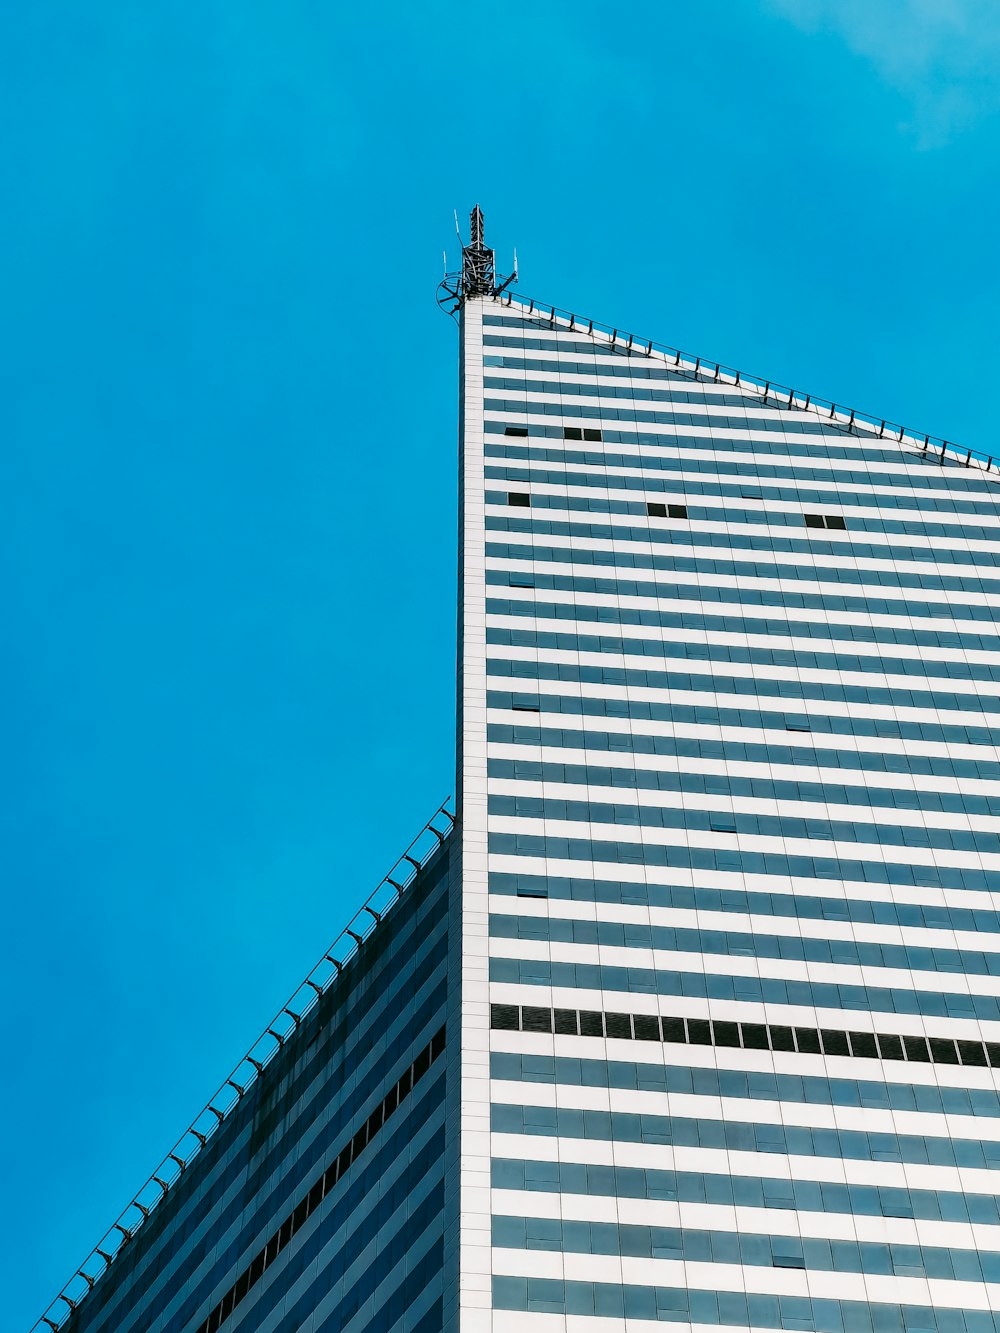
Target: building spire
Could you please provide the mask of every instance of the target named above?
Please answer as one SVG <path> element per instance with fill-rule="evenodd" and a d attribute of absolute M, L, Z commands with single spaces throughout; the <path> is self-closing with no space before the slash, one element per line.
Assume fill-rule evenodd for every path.
<path fill-rule="evenodd" d="M 517 261 L 515 252 L 513 273 L 507 277 L 498 279 L 495 266 L 495 251 L 485 245 L 485 224 L 482 209 L 477 202 L 470 214 L 470 243 L 462 245 L 462 265 L 460 274 L 447 273 L 439 288 L 438 299 L 442 307 L 453 313 L 470 297 L 495 297 L 517 280 Z"/>
<path fill-rule="evenodd" d="M 464 296 L 493 296 L 495 289 L 495 252 L 485 246 L 484 233 L 484 218 L 481 208 L 477 202 L 470 215 L 470 242 L 462 248 L 462 288 Z"/>

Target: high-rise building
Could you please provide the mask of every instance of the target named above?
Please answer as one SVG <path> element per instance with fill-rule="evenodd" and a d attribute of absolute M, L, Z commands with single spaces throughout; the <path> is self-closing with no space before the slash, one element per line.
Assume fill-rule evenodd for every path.
<path fill-rule="evenodd" d="M 445 811 L 352 927 L 350 958 L 335 947 L 229 1085 L 149 1186 L 64 1295 L 66 1333 L 557 1333 L 614 1333 L 649 1326 L 861 1333 L 996 1333 L 1000 1328 L 1000 650 L 1000 497 L 995 459 L 522 299 L 498 279 L 477 208 L 461 274 L 441 292 L 461 325 L 458 821 Z"/>

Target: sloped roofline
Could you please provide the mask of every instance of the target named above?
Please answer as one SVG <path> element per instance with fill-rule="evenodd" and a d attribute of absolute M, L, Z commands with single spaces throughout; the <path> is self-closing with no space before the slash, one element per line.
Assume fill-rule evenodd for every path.
<path fill-rule="evenodd" d="M 97 1284 L 194 1159 L 199 1154 L 305 1018 L 408 889 L 422 868 L 445 842 L 455 826 L 456 815 L 448 808 L 451 796 L 442 803 L 304 979 L 171 1150 L 51 1302 L 33 1326 L 32 1333 L 58 1330 Z"/>
<path fill-rule="evenodd" d="M 883 417 L 849 407 L 707 359 L 527 297 L 507 291 L 492 297 L 498 304 L 516 311 L 545 327 L 586 334 L 615 354 L 654 359 L 693 379 L 732 386 L 748 394 L 758 396 L 765 406 L 808 413 L 859 438 L 896 443 L 905 454 L 934 458 L 942 465 L 951 463 L 974 468 L 1000 478 L 1000 455 L 966 446 L 895 423 Z"/>

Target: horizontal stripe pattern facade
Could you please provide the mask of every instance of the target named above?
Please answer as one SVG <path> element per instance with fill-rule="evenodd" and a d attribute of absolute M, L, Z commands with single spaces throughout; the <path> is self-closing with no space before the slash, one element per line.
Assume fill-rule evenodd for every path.
<path fill-rule="evenodd" d="M 480 443 L 463 476 L 465 566 L 463 635 L 476 637 L 481 688 L 471 720 L 467 665 L 462 744 L 476 743 L 476 771 L 464 766 L 488 860 L 488 891 L 481 899 L 494 1027 L 479 1112 L 491 1149 L 489 1261 L 475 1270 L 497 1333 L 594 1316 L 607 1332 L 636 1320 L 713 1327 L 993 1333 L 1000 1325 L 1000 1231 L 995 1173 L 1000 1163 L 1000 1081 L 984 1053 L 1000 1042 L 1000 490 L 998 479 L 770 402 L 518 307 L 484 299 L 465 311 L 463 432 Z"/>
<path fill-rule="evenodd" d="M 341 1333 L 438 1333 L 442 1327 L 445 1277 L 444 1228 L 447 1098 L 445 1053 L 450 1005 L 447 962 L 448 930 L 459 877 L 449 842 L 429 861 L 299 1026 L 64 1326 L 67 1333 L 216 1333 Z"/>

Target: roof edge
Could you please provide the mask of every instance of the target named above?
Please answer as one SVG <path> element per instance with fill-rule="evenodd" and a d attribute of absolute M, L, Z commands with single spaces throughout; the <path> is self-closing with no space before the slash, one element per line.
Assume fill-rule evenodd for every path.
<path fill-rule="evenodd" d="M 915 430 L 887 419 L 732 368 L 702 357 L 629 333 L 618 328 L 509 291 L 492 297 L 497 304 L 516 310 L 543 326 L 579 332 L 607 344 L 609 350 L 618 354 L 656 358 L 694 379 L 730 385 L 750 394 L 758 395 L 763 403 L 777 408 L 807 412 L 859 437 L 894 442 L 907 452 L 936 458 L 941 465 L 949 462 L 983 471 L 1000 479 L 1000 455 L 960 445 L 952 441 Z"/>

